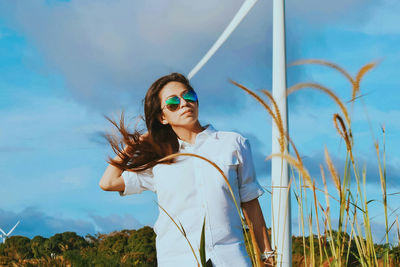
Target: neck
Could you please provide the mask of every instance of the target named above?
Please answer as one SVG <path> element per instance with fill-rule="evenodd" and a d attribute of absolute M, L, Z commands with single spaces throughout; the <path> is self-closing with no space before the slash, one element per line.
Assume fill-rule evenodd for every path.
<path fill-rule="evenodd" d="M 179 139 L 188 143 L 193 144 L 195 143 L 195 141 L 197 134 L 203 131 L 204 129 L 200 124 L 198 121 L 193 125 L 189 126 L 176 126 L 172 127 Z"/>

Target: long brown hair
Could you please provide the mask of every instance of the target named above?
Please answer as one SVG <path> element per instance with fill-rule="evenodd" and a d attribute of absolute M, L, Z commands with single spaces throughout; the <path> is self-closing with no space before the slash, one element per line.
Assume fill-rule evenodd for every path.
<path fill-rule="evenodd" d="M 159 119 L 162 113 L 159 93 L 168 82 L 180 82 L 189 90 L 193 90 L 188 80 L 184 75 L 177 73 L 172 73 L 158 79 L 151 85 L 146 94 L 144 101 L 144 107 L 145 121 L 148 133 L 143 135 L 136 129 L 131 133 L 124 124 L 124 113 L 121 114 L 119 124 L 110 118 L 106 117 L 117 129 L 121 136 L 106 134 L 105 137 L 110 144 L 114 152 L 120 156 L 121 160 L 115 160 L 109 157 L 109 163 L 123 170 L 136 171 L 141 171 L 152 167 L 157 164 L 158 160 L 179 150 L 179 145 L 177 136 L 169 124 L 165 125 L 161 123 Z M 173 161 L 169 161 L 171 164 Z"/>

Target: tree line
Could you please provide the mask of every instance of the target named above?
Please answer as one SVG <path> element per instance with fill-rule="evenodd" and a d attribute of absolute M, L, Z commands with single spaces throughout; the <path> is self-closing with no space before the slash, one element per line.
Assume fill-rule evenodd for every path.
<path fill-rule="evenodd" d="M 105 234 L 87 235 L 84 237 L 78 235 L 74 232 L 69 232 L 59 233 L 47 238 L 40 236 L 36 236 L 32 239 L 22 236 L 13 236 L 7 239 L 5 243 L 0 245 L 0 266 L 105 266 L 109 267 L 118 266 L 135 266 L 144 267 L 157 266 L 155 243 L 155 239 L 156 235 L 151 227 L 146 226 L 137 230 L 124 230 Z M 313 255 L 304 255 L 304 246 L 309 247 L 311 242 L 318 243 L 317 236 L 303 238 L 294 236 L 292 240 L 293 254 L 293 266 L 304 266 L 305 258 Z M 400 246 L 394 247 L 387 247 L 383 245 L 376 245 L 378 250 L 382 255 L 386 249 L 390 249 L 391 260 L 392 266 L 400 266 Z M 360 266 L 357 257 L 357 250 L 353 241 L 349 249 L 350 254 L 348 266 Z M 314 256 L 318 257 L 317 245 L 315 251 Z"/>
<path fill-rule="evenodd" d="M 73 232 L 58 233 L 48 239 L 41 236 L 36 236 L 32 239 L 22 236 L 13 236 L 7 239 L 4 244 L 0 244 L 0 266 L 13 266 L 15 263 L 18 266 L 122 266 L 157 266 L 155 244 L 155 233 L 151 227 L 147 226 L 137 230 L 124 230 L 107 234 L 88 235 L 82 237 Z"/>

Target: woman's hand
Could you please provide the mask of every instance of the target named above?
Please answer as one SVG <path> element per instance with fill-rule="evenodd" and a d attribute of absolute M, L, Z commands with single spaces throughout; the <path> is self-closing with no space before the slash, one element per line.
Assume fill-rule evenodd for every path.
<path fill-rule="evenodd" d="M 111 164 L 109 164 L 106 169 L 99 183 L 99 185 L 103 191 L 124 191 L 125 189 L 125 184 L 123 179 L 121 176 L 123 170 L 120 169 L 116 167 Z M 121 157 L 117 154 L 114 158 L 115 161 L 120 161 Z M 125 153 L 128 146 L 125 146 L 122 152 Z"/>
<path fill-rule="evenodd" d="M 110 164 L 109 164 L 106 169 L 99 183 L 99 185 L 103 190 L 108 191 L 124 191 L 125 189 L 125 184 L 123 179 L 121 176 L 123 170 L 120 169 Z M 139 137 L 139 141 L 142 141 L 148 138 L 149 134 L 150 133 L 146 132 Z M 122 159 L 119 155 L 114 156 L 114 160 L 119 161 Z M 128 146 L 125 146 L 123 150 L 120 152 L 124 153 L 127 153 Z"/>
<path fill-rule="evenodd" d="M 106 169 L 99 183 L 99 185 L 103 191 L 124 191 L 125 189 L 125 184 L 121 175 L 123 171 L 120 169 L 110 164 L 109 164 Z M 114 160 L 120 160 L 120 159 L 119 155 L 115 156 Z"/>
<path fill-rule="evenodd" d="M 263 263 L 265 267 L 271 267 L 275 266 L 274 261 L 274 257 L 273 255 L 271 256 L 267 259 L 264 260 Z"/>
<path fill-rule="evenodd" d="M 263 259 L 263 266 L 268 267 L 276 266 L 275 265 L 275 252 L 272 250 L 268 251 L 265 251 L 261 256 L 262 261 Z"/>
<path fill-rule="evenodd" d="M 139 141 L 143 141 L 144 140 L 149 136 L 149 132 L 146 132 L 139 137 Z"/>

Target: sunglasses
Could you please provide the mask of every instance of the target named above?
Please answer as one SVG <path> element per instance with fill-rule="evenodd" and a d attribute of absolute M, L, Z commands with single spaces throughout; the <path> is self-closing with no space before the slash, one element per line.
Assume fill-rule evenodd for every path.
<path fill-rule="evenodd" d="M 181 98 L 177 96 L 175 96 L 168 98 L 165 102 L 166 105 L 162 108 L 166 108 L 171 111 L 175 111 L 179 108 L 181 100 L 182 97 L 186 102 L 188 102 L 193 103 L 198 101 L 197 95 L 194 90 L 188 90 L 188 91 L 183 94 L 182 94 Z"/>

